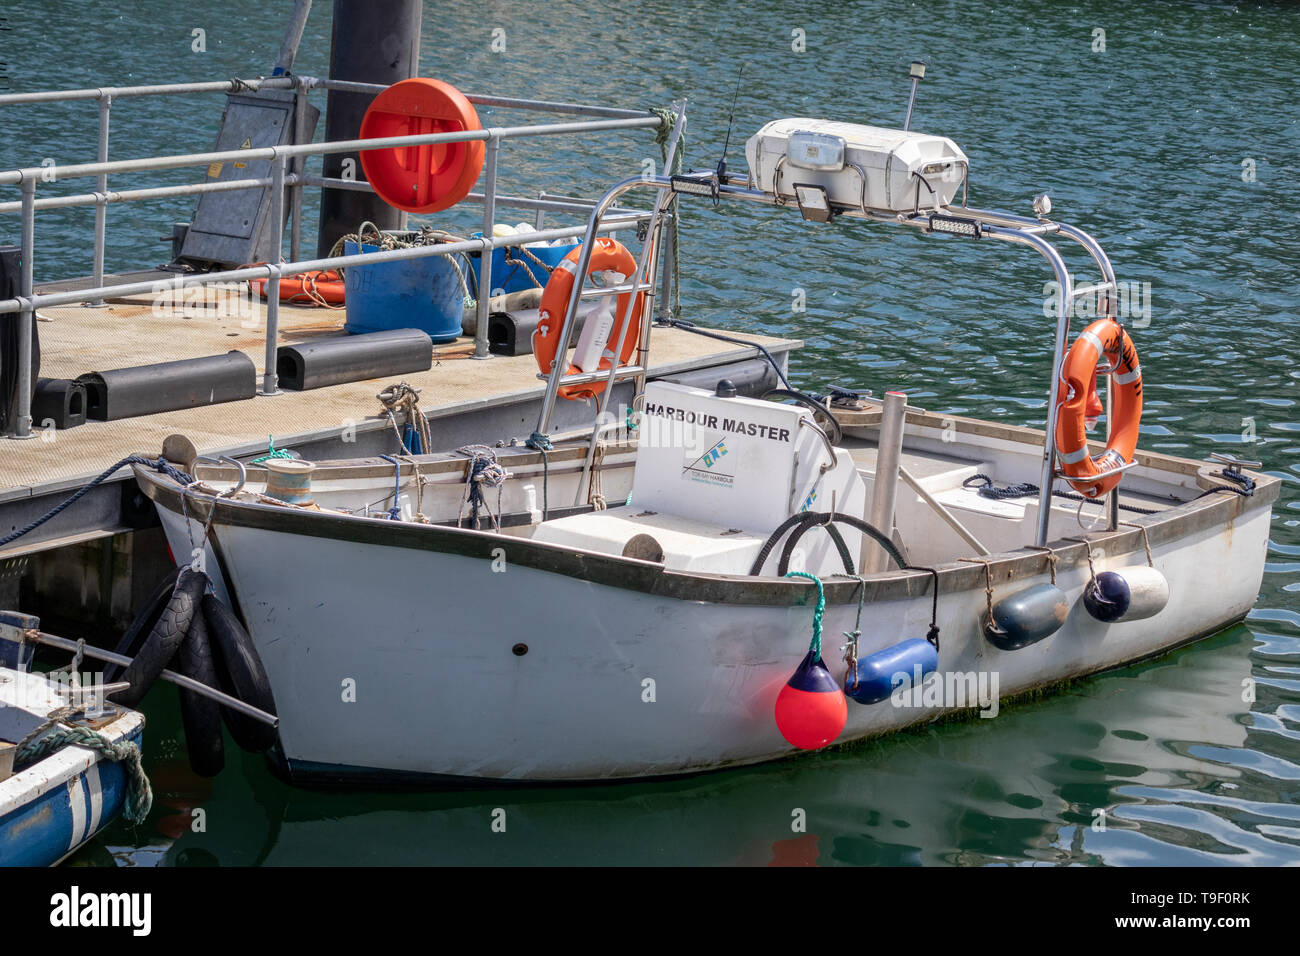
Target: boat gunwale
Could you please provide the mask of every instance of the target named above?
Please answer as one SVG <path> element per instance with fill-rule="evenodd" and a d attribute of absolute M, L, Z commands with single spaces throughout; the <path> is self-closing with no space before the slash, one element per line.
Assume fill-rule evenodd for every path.
<path fill-rule="evenodd" d="M 496 550 L 505 547 L 511 564 L 659 597 L 710 604 L 760 606 L 804 606 L 815 598 L 807 580 L 761 576 L 735 575 L 669 570 L 659 563 L 560 545 L 492 531 L 322 512 L 200 494 L 187 496 L 186 507 L 193 518 L 207 523 L 215 501 L 210 541 L 224 565 L 218 530 L 222 525 L 420 551 L 433 551 L 492 562 Z M 1143 528 L 1152 548 L 1216 526 L 1225 526 L 1248 513 L 1270 507 L 1280 492 L 1281 480 L 1268 474 L 1250 473 L 1257 486 L 1250 497 L 1237 494 L 1198 497 L 1125 524 L 1119 531 L 1080 532 L 1078 541 L 1055 540 L 1049 544 L 1058 559 L 1058 572 L 1086 564 L 1091 549 L 1094 559 L 1139 553 L 1145 563 Z M 957 560 L 935 566 L 943 593 L 961 592 L 985 587 L 984 559 L 988 561 L 997 584 L 1050 574 L 1050 554 L 1027 545 L 972 562 Z M 896 569 L 864 575 L 867 601 L 908 600 L 929 594 L 932 575 L 927 571 Z M 169 479 L 139 465 L 133 467 L 143 491 L 155 504 L 181 516 L 181 490 Z M 836 575 L 822 581 L 828 605 L 857 604 L 859 578 Z M 1183 475 L 1194 464 L 1197 484 L 1207 489 L 1223 484 L 1210 474 L 1214 466 L 1173 458 Z"/>

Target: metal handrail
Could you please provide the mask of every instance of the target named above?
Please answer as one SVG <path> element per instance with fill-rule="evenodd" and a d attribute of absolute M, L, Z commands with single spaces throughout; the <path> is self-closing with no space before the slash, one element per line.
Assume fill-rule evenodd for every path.
<path fill-rule="evenodd" d="M 1036 540 L 1040 546 L 1047 542 L 1055 460 L 1054 434 L 1058 408 L 1060 374 L 1065 355 L 1073 301 L 1073 278 L 1058 250 L 1046 240 L 1049 235 L 1061 235 L 1083 246 L 1100 269 L 1103 284 L 1118 289 L 1111 263 L 1095 239 L 1075 226 L 966 207 L 945 206 L 935 211 L 971 218 L 981 223 L 983 236 L 1029 246 L 1045 257 L 1051 265 L 1060 288 L 1044 446 Z M 589 245 L 605 211 L 623 194 L 637 187 L 656 188 L 662 193 L 674 187 L 668 177 L 644 177 L 638 180 L 626 180 L 610 187 L 593 211 L 588 227 L 588 244 L 578 262 L 577 275 L 585 275 L 589 259 Z M 740 199 L 781 207 L 787 203 L 778 197 L 755 189 L 742 177 L 728 177 L 719 185 L 714 199 Z M 848 207 L 837 209 L 840 216 L 928 229 L 928 214 L 911 214 Z M 544 437 L 552 416 L 559 387 L 573 378 L 565 374 L 566 363 L 557 360 L 552 370 L 539 415 L 537 432 Z M 572 297 L 561 331 L 557 355 L 564 357 L 572 335 L 578 297 Z M 1110 508 L 1112 531 L 1117 525 L 1117 499 L 1112 494 Z M 1108 415 L 1108 427 L 1113 428 L 1113 415 Z M 648 355 L 642 355 L 642 364 L 648 364 Z"/>
<path fill-rule="evenodd" d="M 160 95 L 267 88 L 297 90 L 299 121 L 306 90 L 314 88 L 380 91 L 383 85 L 342 83 L 298 76 L 259 81 L 62 91 L 0 96 L 0 106 L 97 98 L 100 105 L 99 159 L 94 163 L 25 168 L 0 172 L 0 185 L 19 185 L 22 199 L 0 205 L 0 213 L 19 212 L 22 218 L 22 271 L 18 296 L 0 301 L 0 312 L 20 312 L 18 405 L 14 438 L 30 437 L 31 330 L 37 308 L 78 302 L 97 303 L 107 294 L 125 295 L 252 279 L 266 278 L 267 318 L 263 395 L 277 394 L 276 360 L 280 278 L 320 270 L 467 252 L 484 252 L 478 280 L 480 289 L 491 289 L 491 250 L 520 243 L 519 237 L 491 237 L 497 205 L 586 213 L 589 207 L 495 195 L 500 144 L 509 139 L 660 127 L 663 120 L 653 112 L 496 97 L 471 97 L 485 104 L 536 111 L 576 113 L 600 118 L 568 122 L 491 128 L 458 132 L 337 141 L 107 161 L 107 116 L 113 95 Z M 310 177 L 288 170 L 288 162 L 314 155 L 473 141 L 486 143 L 485 192 L 470 199 L 484 204 L 483 238 L 423 247 L 299 261 L 301 190 Z M 104 283 L 103 254 L 106 206 L 111 203 L 262 187 L 271 186 L 272 248 L 283 249 L 286 188 L 293 191 L 292 261 L 156 281 L 110 285 Z M 91 289 L 38 295 L 34 289 L 32 263 L 37 209 L 94 205 L 96 209 L 95 263 Z M 108 174 L 201 166 L 229 160 L 271 162 L 271 176 L 246 180 L 110 192 L 106 186 Z M 39 182 L 96 177 L 98 189 L 93 193 L 35 199 Z M 486 333 L 488 296 L 479 295 L 475 358 L 490 358 Z M 582 226 L 530 233 L 528 243 L 585 235 L 588 230 Z M 600 231 L 610 232 L 645 219 L 650 214 L 624 209 Z"/>

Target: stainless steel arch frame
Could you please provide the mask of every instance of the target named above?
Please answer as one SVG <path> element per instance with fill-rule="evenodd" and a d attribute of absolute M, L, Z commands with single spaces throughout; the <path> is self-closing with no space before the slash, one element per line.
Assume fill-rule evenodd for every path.
<path fill-rule="evenodd" d="M 1046 544 L 1055 477 L 1055 430 L 1059 401 L 1060 377 L 1070 333 L 1070 321 L 1076 299 L 1085 294 L 1101 293 L 1101 313 L 1114 315 L 1118 286 L 1111 262 L 1099 243 L 1085 231 L 1067 224 L 963 206 L 949 206 L 936 212 L 979 222 L 982 236 L 1030 247 L 1044 257 L 1051 266 L 1059 288 L 1040 486 L 1036 544 Z M 638 393 L 643 389 L 648 362 L 650 322 L 643 322 L 641 360 L 637 365 L 595 373 L 567 374 L 566 355 L 572 341 L 580 293 L 571 297 L 561 330 L 557 358 L 549 376 L 535 437 L 546 437 L 560 386 L 606 379 L 609 387 L 619 378 L 636 377 Z M 621 181 L 609 189 L 592 210 L 576 275 L 584 278 L 590 263 L 591 245 L 605 215 L 619 198 L 638 187 L 659 190 L 651 225 L 651 240 L 658 238 L 663 214 L 676 198 L 665 199 L 673 184 L 669 177 L 645 177 Z M 1102 280 L 1098 284 L 1077 289 L 1065 260 L 1047 237 L 1059 234 L 1083 247 L 1098 268 Z M 839 216 L 917 227 L 929 232 L 929 211 L 897 214 L 837 206 Z M 744 200 L 774 206 L 788 205 L 773 195 L 755 190 L 743 178 L 731 177 L 719 185 L 718 198 Z M 1108 504 L 1110 530 L 1118 527 L 1117 495 L 1111 493 Z M 643 274 L 629 288 L 647 288 L 655 276 Z M 598 409 L 597 430 L 608 399 L 608 386 Z M 584 473 L 591 468 L 590 448 Z M 1112 416 L 1107 414 L 1108 430 L 1113 428 Z M 598 432 L 594 430 L 591 441 L 593 448 Z M 581 291 L 582 279 L 574 287 Z"/>

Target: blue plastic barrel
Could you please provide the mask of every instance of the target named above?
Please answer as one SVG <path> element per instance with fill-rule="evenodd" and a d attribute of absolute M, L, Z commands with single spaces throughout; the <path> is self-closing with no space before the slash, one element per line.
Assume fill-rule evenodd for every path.
<path fill-rule="evenodd" d="M 498 290 L 510 293 L 546 286 L 549 273 L 525 255 L 518 245 L 493 250 L 491 281 L 493 294 Z M 568 245 L 529 247 L 527 251 L 540 260 L 550 269 L 554 268 L 580 243 L 576 242 Z M 478 288 L 481 260 L 481 254 L 469 254 L 469 258 L 474 276 L 473 290 Z M 511 262 L 507 262 L 507 250 L 509 251 Z M 475 233 L 474 237 L 481 237 L 482 233 Z"/>
<path fill-rule="evenodd" d="M 346 332 L 356 334 L 416 327 L 426 332 L 436 344 L 450 342 L 462 335 L 463 291 L 453 265 L 444 256 L 430 256 L 425 258 L 345 268 Z M 344 246 L 345 256 L 358 254 L 357 244 L 349 239 Z M 379 251 L 379 246 L 363 244 L 360 250 L 367 253 Z"/>

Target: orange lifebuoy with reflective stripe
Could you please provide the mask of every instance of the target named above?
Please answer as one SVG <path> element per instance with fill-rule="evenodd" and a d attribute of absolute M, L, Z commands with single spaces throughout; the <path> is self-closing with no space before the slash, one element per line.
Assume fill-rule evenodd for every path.
<path fill-rule="evenodd" d="M 583 248 L 580 244 L 568 254 L 552 272 L 544 290 L 539 309 L 539 323 L 533 337 L 533 351 L 542 374 L 549 374 L 554 366 L 563 324 L 571 298 L 581 290 L 582 283 L 576 282 L 577 264 Z M 614 321 L 606 341 L 599 364 L 599 370 L 608 370 L 624 324 L 629 324 L 623 337 L 618 359 L 620 365 L 627 365 L 639 345 L 644 293 L 638 293 L 628 315 L 630 292 L 618 294 Z M 629 251 L 621 243 L 606 237 L 599 237 L 594 240 L 587 274 L 613 271 L 633 280 L 637 274 L 637 264 Z M 587 384 L 560 386 L 557 394 L 567 399 L 583 399 L 597 396 L 605 389 L 606 381 L 600 380 Z M 566 374 L 589 371 L 570 364 Z"/>
<path fill-rule="evenodd" d="M 1142 380 L 1137 353 L 1126 330 L 1111 317 L 1090 323 L 1073 343 L 1062 365 L 1055 435 L 1056 452 L 1066 479 L 1074 489 L 1088 498 L 1100 497 L 1119 485 L 1122 475 L 1115 472 L 1099 479 L 1098 475 L 1130 463 L 1136 451 L 1142 407 Z M 1099 364 L 1104 357 L 1109 368 L 1114 396 L 1109 440 L 1105 453 L 1095 457 L 1089 455 L 1086 433 L 1086 423 L 1088 399 Z"/>

